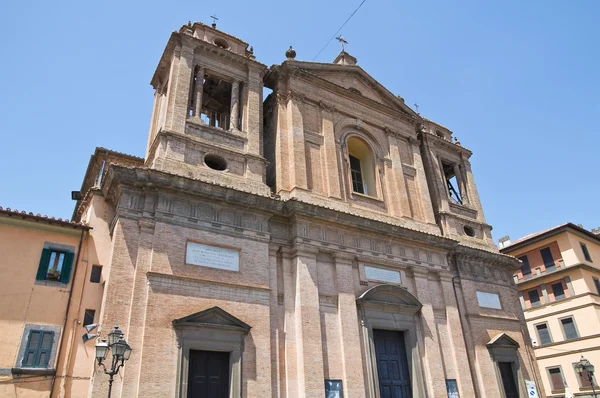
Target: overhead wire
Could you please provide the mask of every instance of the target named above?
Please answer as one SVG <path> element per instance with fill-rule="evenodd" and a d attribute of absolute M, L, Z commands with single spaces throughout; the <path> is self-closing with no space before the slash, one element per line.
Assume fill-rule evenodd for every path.
<path fill-rule="evenodd" d="M 327 46 L 336 36 L 357 12 L 365 2 L 367 0 L 362 0 L 362 1 L 358 6 L 347 19 L 341 26 L 326 43 L 312 60 L 313 62 L 318 57 Z"/>

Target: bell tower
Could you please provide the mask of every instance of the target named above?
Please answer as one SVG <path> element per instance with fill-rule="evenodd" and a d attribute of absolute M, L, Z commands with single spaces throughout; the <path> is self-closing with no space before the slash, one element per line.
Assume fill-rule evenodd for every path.
<path fill-rule="evenodd" d="M 265 171 L 267 163 L 262 154 L 262 130 L 263 78 L 269 68 L 255 60 L 252 47 L 235 37 L 216 29 L 216 24 L 209 26 L 199 23 L 189 23 L 171 35 L 151 82 L 155 90 L 155 95 L 146 156 L 146 165 L 150 168 L 261 194 L 269 194 L 269 189 L 265 183 Z"/>

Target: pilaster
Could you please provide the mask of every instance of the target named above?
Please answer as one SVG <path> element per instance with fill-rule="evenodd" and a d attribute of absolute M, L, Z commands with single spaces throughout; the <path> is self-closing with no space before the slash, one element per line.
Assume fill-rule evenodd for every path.
<path fill-rule="evenodd" d="M 412 147 L 412 151 L 414 160 L 414 166 L 416 170 L 416 174 L 415 179 L 417 182 L 419 193 L 419 198 L 415 200 L 421 201 L 421 208 L 423 212 L 424 222 L 431 224 L 436 224 L 436 220 L 434 214 L 433 206 L 429 189 L 435 189 L 436 185 L 439 184 L 439 178 L 432 178 L 434 184 L 433 188 L 429 186 L 427 177 L 418 144 L 418 140 L 413 139 L 409 139 L 409 143 Z M 435 166 L 431 171 L 432 173 L 436 173 Z M 426 146 L 425 151 L 429 150 Z M 435 160 L 429 163 L 435 163 Z"/>
<path fill-rule="evenodd" d="M 446 356 L 445 361 L 447 365 L 452 360 L 450 368 L 456 372 L 450 378 L 456 378 L 459 390 L 459 395 L 464 397 L 479 396 L 474 389 L 472 370 L 467 353 L 465 342 L 463 336 L 464 332 L 462 328 L 458 304 L 454 290 L 454 283 L 451 275 L 441 274 L 440 277 L 442 289 L 446 306 L 447 325 L 450 337 L 451 347 L 451 354 L 445 350 Z"/>
<path fill-rule="evenodd" d="M 422 304 L 421 312 L 422 334 L 425 349 L 425 353 L 423 362 L 427 387 L 431 397 L 442 397 L 446 395 L 445 376 L 445 371 L 443 367 L 443 360 L 439 343 L 439 338 L 428 285 L 428 278 L 429 274 L 427 270 L 413 269 L 414 273 L 417 297 Z"/>
<path fill-rule="evenodd" d="M 397 140 L 392 134 L 388 134 L 388 140 L 390 148 L 390 156 L 391 162 L 386 166 L 388 169 L 386 174 L 387 178 L 386 186 L 390 192 L 387 196 L 391 211 L 393 216 L 400 217 L 406 214 L 406 210 L 411 209 L 410 205 L 402 165 L 402 161 L 399 150 Z M 419 198 L 413 198 L 413 200 L 419 200 Z"/>
<path fill-rule="evenodd" d="M 337 148 L 336 148 L 332 109 L 328 106 L 321 102 L 319 107 L 320 113 L 322 134 L 324 138 L 324 155 L 326 170 L 325 170 L 327 193 L 329 197 L 341 199 L 339 168 L 337 161 Z"/>
<path fill-rule="evenodd" d="M 151 269 L 155 220 L 142 219 L 138 221 L 139 233 L 139 243 L 137 260 L 135 266 L 134 283 L 131 296 L 130 310 L 128 324 L 126 330 L 126 338 L 131 347 L 136 347 L 127 363 L 127 366 L 123 370 L 123 375 L 122 396 L 137 396 L 141 380 L 143 362 L 142 353 L 143 353 L 145 326 L 149 284 L 148 286 L 147 274 Z M 144 205 L 151 208 L 153 200 L 146 200 Z"/>
<path fill-rule="evenodd" d="M 295 314 L 296 322 L 296 344 L 298 360 L 298 396 L 320 398 L 324 396 L 324 379 L 323 356 L 320 319 L 319 299 L 317 279 L 318 275 L 317 270 L 316 249 L 301 247 L 295 250 L 293 262 L 296 268 Z"/>
<path fill-rule="evenodd" d="M 357 309 L 353 283 L 353 257 L 351 256 L 336 253 L 334 257 L 338 290 L 338 313 L 343 369 L 344 395 L 349 398 L 360 397 L 364 396 L 365 391 L 363 367 L 363 360 L 361 350 L 361 341 L 359 332 L 358 313 Z"/>
<path fill-rule="evenodd" d="M 166 128 L 172 131 L 179 133 L 184 134 L 185 130 L 185 123 L 187 116 L 192 74 L 192 67 L 194 52 L 193 48 L 183 45 L 179 45 L 174 52 L 172 61 L 171 74 L 169 81 L 168 105 L 167 114 Z"/>

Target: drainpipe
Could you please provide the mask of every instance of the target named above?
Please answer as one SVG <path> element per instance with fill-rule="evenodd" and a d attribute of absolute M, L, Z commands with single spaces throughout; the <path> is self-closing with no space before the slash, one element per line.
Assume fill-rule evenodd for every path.
<path fill-rule="evenodd" d="M 66 328 L 68 316 L 69 311 L 72 297 L 73 289 L 76 281 L 77 271 L 79 267 L 79 262 L 81 251 L 83 239 L 85 233 L 85 229 L 82 230 L 79 243 L 77 251 L 77 255 L 75 261 L 75 265 L 73 273 L 71 287 L 69 290 L 68 300 L 64 318 L 62 330 L 62 334 L 57 349 L 57 354 L 58 358 L 57 365 L 58 365 L 63 342 L 65 338 Z M 53 396 L 53 392 L 56 379 L 56 371 L 52 378 L 50 390 L 50 398 L 54 397 Z M 66 375 L 63 376 L 66 377 Z"/>

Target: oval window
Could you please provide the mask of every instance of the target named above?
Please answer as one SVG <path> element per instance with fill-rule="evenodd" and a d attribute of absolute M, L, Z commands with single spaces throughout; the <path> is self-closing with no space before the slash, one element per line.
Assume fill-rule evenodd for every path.
<path fill-rule="evenodd" d="M 466 235 L 471 237 L 475 237 L 475 232 L 473 228 L 469 226 L 464 226 L 464 228 L 463 228 Z"/>
<path fill-rule="evenodd" d="M 223 171 L 227 169 L 227 163 L 225 159 L 217 155 L 211 154 L 207 155 L 206 155 L 204 159 L 204 163 L 210 168 L 214 170 L 221 171 Z"/>
<path fill-rule="evenodd" d="M 224 39 L 220 38 L 215 38 L 214 40 L 214 44 L 221 48 L 226 49 L 230 48 L 229 47 L 229 44 Z"/>

